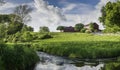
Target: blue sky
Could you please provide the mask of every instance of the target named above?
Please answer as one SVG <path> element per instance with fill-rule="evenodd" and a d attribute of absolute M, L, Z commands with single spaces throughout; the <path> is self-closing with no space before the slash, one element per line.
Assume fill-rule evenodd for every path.
<path fill-rule="evenodd" d="M 82 3 L 86 4 L 93 5 L 93 6 L 97 4 L 100 0 L 91 0 L 93 1 L 89 0 L 45 0 L 49 2 L 49 4 L 60 7 L 62 7 L 62 3 L 66 2 L 71 3 Z"/>
<path fill-rule="evenodd" d="M 103 6 L 109 1 L 117 1 L 115 0 L 6 0 L 7 3 L 1 7 L 0 8 L 0 13 L 11 13 L 15 7 L 21 4 L 27 4 L 31 5 L 34 9 L 32 13 L 30 13 L 31 17 L 32 17 L 32 21 L 31 21 L 27 24 L 33 27 L 34 27 L 35 31 L 38 31 L 40 26 L 47 26 L 49 27 L 51 31 L 56 31 L 56 27 L 60 25 L 69 26 L 73 26 L 78 23 L 83 23 L 85 25 L 90 23 L 91 22 L 95 22 L 99 24 L 101 29 L 103 28 L 102 25 L 103 24 L 99 22 L 98 19 L 101 16 L 101 12 L 100 11 L 102 6 Z"/>
<path fill-rule="evenodd" d="M 71 3 L 81 3 L 88 4 L 93 6 L 97 4 L 97 2 L 98 4 L 100 0 L 44 0 L 46 1 L 51 5 L 53 5 L 59 7 L 64 7 L 61 5 L 64 5 L 62 4 L 66 2 Z M 23 4 L 21 3 L 29 3 L 35 1 L 33 0 L 6 0 L 8 2 L 19 3 Z"/>

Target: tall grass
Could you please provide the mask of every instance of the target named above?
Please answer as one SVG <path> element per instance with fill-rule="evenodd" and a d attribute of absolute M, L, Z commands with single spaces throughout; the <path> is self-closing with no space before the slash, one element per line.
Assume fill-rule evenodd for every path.
<path fill-rule="evenodd" d="M 71 58 L 84 58 L 89 59 L 104 58 L 111 58 L 120 56 L 120 36 L 118 35 L 114 36 L 116 35 L 97 35 L 89 34 L 73 33 L 52 33 L 50 34 L 54 37 L 52 39 L 42 40 L 37 40 L 37 43 L 33 43 L 38 45 L 34 46 L 38 49 L 37 50 L 43 51 L 48 53 L 56 55 L 63 56 Z"/>
<path fill-rule="evenodd" d="M 33 70 L 35 65 L 39 60 L 39 58 L 34 50 L 33 50 L 29 48 L 25 45 L 19 44 L 9 45 L 11 44 L 6 45 L 4 44 L 0 44 L 0 70 Z"/>

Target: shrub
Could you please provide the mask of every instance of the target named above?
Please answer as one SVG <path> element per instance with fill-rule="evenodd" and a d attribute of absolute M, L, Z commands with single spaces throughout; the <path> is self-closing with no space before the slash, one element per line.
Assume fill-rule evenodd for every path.
<path fill-rule="evenodd" d="M 89 30 L 86 30 L 85 33 L 91 33 L 93 31 Z"/>
<path fill-rule="evenodd" d="M 87 29 L 85 28 L 83 28 L 83 30 L 82 28 L 80 32 L 85 33 Z"/>
<path fill-rule="evenodd" d="M 48 34 L 44 34 L 41 38 L 42 39 L 47 39 L 52 38 L 52 36 Z"/>

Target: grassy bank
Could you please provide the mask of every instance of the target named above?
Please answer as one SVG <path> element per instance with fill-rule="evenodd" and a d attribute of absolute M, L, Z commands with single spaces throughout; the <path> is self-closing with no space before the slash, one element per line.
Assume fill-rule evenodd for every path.
<path fill-rule="evenodd" d="M 91 59 L 102 58 L 112 58 L 120 56 L 120 36 L 118 35 L 96 35 L 90 34 L 74 33 L 52 33 L 50 34 L 54 37 L 53 38 L 42 40 L 34 40 L 33 43 L 34 41 L 33 47 L 38 50 L 46 52 L 52 54 L 56 55 L 63 56 L 71 58 L 87 58 Z"/>
<path fill-rule="evenodd" d="M 35 51 L 29 48 L 28 47 L 27 45 L 17 44 L 6 44 L 8 45 L 4 44 L 0 44 L 0 70 L 33 70 L 35 66 L 35 64 L 39 61 L 39 57 L 37 55 Z"/>

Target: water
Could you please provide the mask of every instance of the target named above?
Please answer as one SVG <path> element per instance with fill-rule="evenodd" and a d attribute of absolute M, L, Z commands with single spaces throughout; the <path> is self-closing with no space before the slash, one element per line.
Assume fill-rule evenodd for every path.
<path fill-rule="evenodd" d="M 51 55 L 41 52 L 37 52 L 37 53 L 40 57 L 40 62 L 36 65 L 35 70 L 102 70 L 100 69 L 104 67 L 104 63 L 98 63 L 97 65 L 93 63 L 83 62 L 85 63 L 81 64 L 79 62 L 79 64 L 72 60 L 70 60 L 60 57 Z"/>

